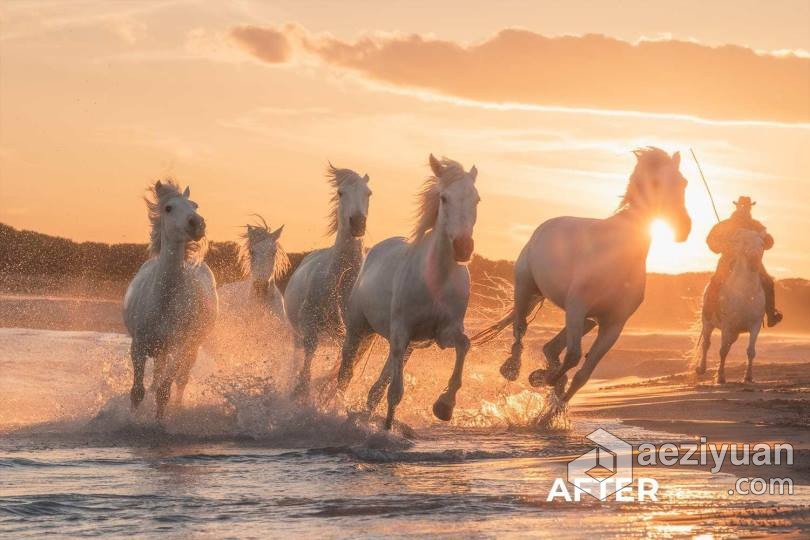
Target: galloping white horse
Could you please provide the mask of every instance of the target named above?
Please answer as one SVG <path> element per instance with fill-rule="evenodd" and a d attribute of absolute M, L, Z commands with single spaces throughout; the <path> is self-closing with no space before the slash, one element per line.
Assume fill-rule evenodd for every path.
<path fill-rule="evenodd" d="M 196 212 L 197 204 L 189 200 L 189 187 L 181 193 L 177 184 L 170 180 L 165 182 L 156 182 L 146 200 L 151 227 L 149 252 L 153 256 L 143 264 L 128 287 L 124 300 L 124 321 L 132 338 L 131 355 L 134 372 L 131 400 L 133 408 L 137 408 L 145 394 L 143 382 L 145 363 L 148 357 L 155 358 L 154 384 L 156 388 L 157 417 L 160 421 L 165 415 L 173 381 L 177 384 L 176 405 L 180 406 L 185 387 L 200 345 L 213 326 L 217 315 L 218 303 L 214 276 L 203 260 L 207 246 L 205 242 L 205 220 Z"/>
<path fill-rule="evenodd" d="M 747 365 L 743 382 L 748 383 L 752 382 L 752 364 L 756 354 L 755 345 L 765 314 L 765 297 L 759 274 L 760 263 L 764 253 L 764 240 L 759 233 L 749 230 L 739 230 L 733 238 L 732 270 L 720 289 L 717 308 L 712 315 L 706 314 L 704 293 L 704 309 L 702 313 L 702 329 L 700 338 L 701 350 L 701 357 L 695 371 L 699 374 L 705 373 L 707 355 L 710 345 L 712 332 L 716 327 L 721 330 L 720 360 L 716 376 L 716 383 L 722 384 L 726 383 L 724 370 L 725 362 L 728 352 L 741 333 L 748 332 Z"/>
<path fill-rule="evenodd" d="M 369 175 L 362 176 L 349 169 L 339 169 L 329 165 L 328 178 L 335 191 L 333 196 L 329 233 L 337 235 L 333 247 L 315 251 L 307 255 L 294 272 L 286 288 L 284 296 L 288 317 L 294 331 L 296 348 L 303 348 L 304 356 L 298 382 L 294 391 L 298 396 L 307 392 L 311 376 L 311 363 L 320 337 L 326 337 L 338 342 L 343 336 L 345 305 L 363 261 L 363 237 L 365 233 L 371 191 L 368 186 Z"/>
<path fill-rule="evenodd" d="M 352 378 L 354 365 L 360 353 L 368 348 L 376 333 L 389 340 L 389 355 L 381 374 L 369 392 L 368 407 L 371 412 L 375 409 L 390 380 L 385 428 L 391 430 L 396 407 L 403 396 L 403 369 L 415 342 L 436 342 L 440 348 L 454 347 L 456 354 L 455 366 L 447 388 L 433 405 L 434 416 L 446 421 L 452 417 L 456 394 L 460 387 L 464 362 L 470 343 L 464 331 L 464 319 L 470 292 L 470 275 L 464 263 L 470 260 L 474 245 L 472 235 L 476 220 L 479 197 L 474 184 L 477 174 L 475 166 L 466 173 L 460 164 L 446 158 L 440 161 L 430 155 L 430 165 L 434 176 L 427 180 L 420 194 L 420 216 L 410 242 L 400 237 L 390 238 L 379 243 L 370 250 L 350 296 L 338 386 L 344 391 Z"/>
<path fill-rule="evenodd" d="M 646 278 L 646 259 L 650 245 L 649 224 L 658 215 L 667 219 L 675 226 L 677 242 L 685 241 L 691 229 L 691 220 L 684 205 L 684 193 L 687 183 L 679 170 L 680 156 L 677 152 L 671 157 L 658 148 L 649 147 L 635 151 L 637 162 L 619 208 L 613 216 L 602 220 L 573 217 L 558 217 L 541 224 L 521 252 L 515 264 L 514 307 L 503 319 L 472 338 L 474 343 L 490 341 L 511 322 L 514 336 L 511 355 L 501 366 L 501 373 L 507 380 L 516 380 L 521 366 L 522 341 L 528 325 L 527 318 L 534 308 L 546 298 L 565 311 L 565 327 L 542 348 L 549 367 L 531 373 L 530 382 L 535 386 L 545 383 L 556 387 L 556 394 L 565 405 L 586 382 L 601 359 L 615 343 L 628 319 L 643 301 Z M 581 361 L 581 338 L 598 324 L 598 334 L 582 366 L 566 390 L 567 372 Z M 566 352 L 562 365 L 558 359 L 564 348 Z M 549 411 L 546 420 L 557 411 Z"/>
<path fill-rule="evenodd" d="M 239 257 L 245 279 L 224 285 L 219 288 L 220 313 L 213 339 L 206 343 L 206 348 L 213 346 L 218 357 L 226 355 L 228 351 L 237 351 L 242 360 L 251 360 L 253 351 L 263 356 L 267 348 L 286 338 L 288 326 L 283 297 L 276 284 L 276 280 L 283 276 L 289 268 L 289 260 L 279 241 L 284 226 L 273 231 L 262 217 L 257 215 L 260 221 L 257 225 L 247 224 L 241 238 Z"/>

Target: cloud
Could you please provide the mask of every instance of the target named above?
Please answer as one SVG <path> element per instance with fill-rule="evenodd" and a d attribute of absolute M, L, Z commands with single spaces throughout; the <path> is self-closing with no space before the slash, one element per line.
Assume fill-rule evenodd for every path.
<path fill-rule="evenodd" d="M 284 30 L 278 30 L 271 28 L 263 28 L 252 26 L 241 26 L 231 30 L 231 36 L 238 43 L 245 48 L 252 54 L 261 60 L 268 63 L 275 64 L 285 63 L 290 59 L 291 53 L 291 45 Z"/>
<path fill-rule="evenodd" d="M 763 54 L 742 46 L 711 47 L 697 43 L 673 40 L 647 40 L 631 43 L 601 35 L 547 37 L 527 30 L 509 28 L 480 43 L 469 45 L 418 35 L 370 35 L 352 42 L 325 35 L 316 35 L 299 26 L 289 24 L 280 29 L 249 26 L 232 29 L 231 36 L 255 57 L 270 63 L 290 61 L 293 49 L 332 66 L 360 74 L 367 79 L 399 87 L 486 103 L 517 103 L 543 106 L 686 115 L 715 120 L 750 120 L 793 123 L 810 123 L 810 58 L 793 54 Z"/>

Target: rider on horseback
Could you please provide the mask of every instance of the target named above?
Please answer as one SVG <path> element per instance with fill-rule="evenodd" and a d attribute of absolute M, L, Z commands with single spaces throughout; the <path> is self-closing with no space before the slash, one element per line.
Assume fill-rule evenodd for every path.
<path fill-rule="evenodd" d="M 747 196 L 742 196 L 733 204 L 737 207 L 729 219 L 720 222 L 711 229 L 706 241 L 712 251 L 721 255 L 716 271 L 712 277 L 708 287 L 706 295 L 705 308 L 708 313 L 715 313 L 720 289 L 724 281 L 728 276 L 732 267 L 732 262 L 730 254 L 731 242 L 736 232 L 740 230 L 751 230 L 760 234 L 764 242 L 764 247 L 767 251 L 773 246 L 774 240 L 763 224 L 752 218 L 751 212 L 752 206 L 756 204 Z M 766 306 L 767 323 L 770 328 L 779 323 L 783 317 L 782 313 L 775 308 L 775 299 L 774 280 L 760 264 L 759 274 L 765 296 Z"/>

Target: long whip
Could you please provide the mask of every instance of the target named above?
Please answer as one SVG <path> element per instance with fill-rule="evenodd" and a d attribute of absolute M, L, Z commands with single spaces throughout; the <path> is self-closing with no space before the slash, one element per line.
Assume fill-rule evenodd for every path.
<path fill-rule="evenodd" d="M 715 203 L 713 196 L 707 181 L 705 177 L 700 164 L 695 154 L 694 150 L 690 146 L 690 152 L 696 164 L 705 187 L 707 192 L 715 215 L 718 222 L 721 222 Z"/>

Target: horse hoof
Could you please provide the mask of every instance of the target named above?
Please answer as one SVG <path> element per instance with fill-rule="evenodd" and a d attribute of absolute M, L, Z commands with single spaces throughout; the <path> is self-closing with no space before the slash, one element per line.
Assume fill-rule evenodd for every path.
<path fill-rule="evenodd" d="M 309 384 L 299 384 L 294 387 L 293 391 L 293 395 L 295 398 L 302 399 L 307 397 L 309 392 Z"/>
<path fill-rule="evenodd" d="M 435 417 L 443 421 L 448 421 L 452 419 L 454 407 L 454 404 L 440 398 L 433 404 L 433 413 Z"/>
<path fill-rule="evenodd" d="M 132 388 L 131 393 L 131 406 L 133 410 L 138 408 L 140 404 L 144 398 L 145 394 L 145 389 L 142 387 L 138 388 Z"/>
<path fill-rule="evenodd" d="M 546 384 L 546 379 L 548 370 L 544 369 L 537 369 L 530 374 L 528 379 L 531 386 L 536 387 L 542 386 Z"/>
<path fill-rule="evenodd" d="M 719 385 L 723 385 L 726 384 L 726 380 L 725 377 L 716 377 L 715 382 L 715 383 Z"/>
<path fill-rule="evenodd" d="M 520 367 L 520 363 L 513 358 L 514 357 L 509 357 L 502 365 L 499 370 L 502 376 L 507 380 L 513 382 L 517 380 L 519 373 Z"/>
<path fill-rule="evenodd" d="M 743 383 L 746 384 L 752 384 L 753 382 L 753 378 L 750 376 L 746 376 L 745 378 L 744 376 Z"/>
<path fill-rule="evenodd" d="M 694 371 L 697 375 L 701 375 L 705 374 L 706 370 L 706 367 L 704 366 L 697 366 Z"/>

